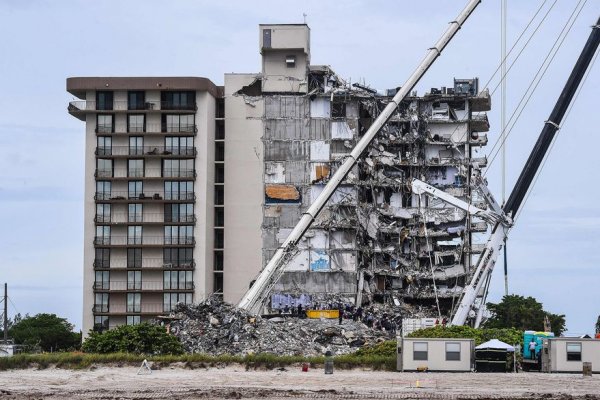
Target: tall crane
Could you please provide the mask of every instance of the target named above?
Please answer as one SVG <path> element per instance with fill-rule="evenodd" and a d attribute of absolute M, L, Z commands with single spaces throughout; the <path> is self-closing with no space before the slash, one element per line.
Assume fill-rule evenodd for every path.
<path fill-rule="evenodd" d="M 475 271 L 470 282 L 463 290 L 459 304 L 451 322 L 452 325 L 464 325 L 469 318 L 474 318 L 474 326 L 478 327 L 481 322 L 485 302 L 484 285 L 491 275 L 496 261 L 504 244 L 510 229 L 513 224 L 512 218 L 516 216 L 536 176 L 560 126 L 563 118 L 597 50 L 600 40 L 600 17 L 594 26 L 584 47 L 549 117 L 546 121 L 534 147 L 504 207 L 500 208 L 487 188 L 486 183 L 480 175 L 475 176 L 475 180 L 489 207 L 488 211 L 480 209 L 435 188 L 419 180 L 413 180 L 412 189 L 414 193 L 431 195 L 464 210 L 469 214 L 483 218 L 492 226 L 491 234 L 482 253 L 475 266 Z"/>
<path fill-rule="evenodd" d="M 335 173 L 314 202 L 305 213 L 284 242 L 261 272 L 252 286 L 245 294 L 237 306 L 254 313 L 259 313 L 263 303 L 271 290 L 283 273 L 285 265 L 294 252 L 298 243 L 317 217 L 327 202 L 358 160 L 361 155 L 392 116 L 402 101 L 411 91 L 462 26 L 482 0 L 470 0 L 455 20 L 451 21 L 447 29 L 438 41 L 428 52 L 423 60 L 370 127 Z"/>

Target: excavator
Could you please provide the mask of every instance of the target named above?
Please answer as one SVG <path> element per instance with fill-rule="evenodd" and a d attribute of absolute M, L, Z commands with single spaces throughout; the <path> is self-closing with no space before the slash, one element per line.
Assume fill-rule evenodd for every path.
<path fill-rule="evenodd" d="M 484 249 L 474 267 L 474 272 L 468 285 L 463 289 L 458 306 L 451 320 L 451 325 L 464 325 L 468 323 L 476 327 L 480 325 L 484 316 L 487 288 L 495 263 L 513 225 L 513 220 L 520 208 L 548 151 L 566 112 L 595 54 L 600 40 L 600 19 L 598 19 L 570 75 L 548 120 L 544 122 L 544 126 L 532 151 L 507 201 L 502 207 L 498 204 L 489 190 L 482 174 L 477 168 L 473 168 L 473 183 L 485 200 L 487 208 L 479 208 L 417 179 L 412 179 L 411 186 L 413 193 L 435 197 L 474 216 L 481 218 L 491 226 L 491 233 Z M 404 98 L 408 95 L 476 8 L 482 0 L 470 0 L 454 21 L 450 22 L 447 29 L 435 45 L 429 49 L 424 59 L 382 112 L 359 141 L 280 247 L 239 302 L 237 306 L 254 314 L 260 313 L 272 289 L 283 273 L 285 265 L 294 254 L 298 243 L 317 217 L 329 199 L 376 136 L 389 120 Z"/>

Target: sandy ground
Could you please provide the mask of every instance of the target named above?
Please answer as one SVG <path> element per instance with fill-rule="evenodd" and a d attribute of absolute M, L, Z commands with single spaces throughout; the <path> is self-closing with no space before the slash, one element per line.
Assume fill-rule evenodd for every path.
<path fill-rule="evenodd" d="M 102 367 L 81 371 L 65 370 L 52 368 L 41 370 L 30 369 L 0 372 L 0 399 L 144 399 L 148 398 L 187 399 L 257 399 L 261 398 L 278 399 L 512 399 L 575 399 L 600 400 L 600 376 L 584 377 L 579 374 L 550 374 L 530 373 L 508 374 L 451 373 L 401 373 L 357 370 L 344 371 L 336 370 L 333 375 L 325 375 L 322 369 L 314 369 L 302 373 L 299 367 L 262 371 L 246 371 L 243 366 L 235 367 L 187 369 L 173 366 L 154 371 L 146 375 L 137 375 L 138 368 L 126 367 Z"/>

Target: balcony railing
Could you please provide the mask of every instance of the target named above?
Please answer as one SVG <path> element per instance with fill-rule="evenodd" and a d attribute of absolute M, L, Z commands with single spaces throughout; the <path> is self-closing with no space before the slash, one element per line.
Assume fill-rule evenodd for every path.
<path fill-rule="evenodd" d="M 124 269 L 131 268 L 154 269 L 193 269 L 195 266 L 195 262 L 191 260 L 187 261 L 180 261 L 170 262 L 162 257 L 144 257 L 140 260 L 127 260 L 127 258 L 114 258 L 114 257 L 109 260 L 98 259 L 94 261 L 94 266 L 97 268 L 107 268 Z"/>
<path fill-rule="evenodd" d="M 127 110 L 138 111 L 142 110 L 149 111 L 157 110 L 182 111 L 194 111 L 198 109 L 196 103 L 186 104 L 178 104 L 170 102 L 148 101 L 141 103 L 130 103 L 125 100 L 112 101 L 112 108 L 109 103 L 107 103 L 99 109 L 97 106 L 97 102 L 92 100 L 88 101 L 83 100 L 69 102 L 68 108 L 68 112 L 94 111 L 129 111 Z"/>
<path fill-rule="evenodd" d="M 139 237 L 117 236 L 112 236 L 108 237 L 102 236 L 94 236 L 94 244 L 102 246 L 124 246 L 147 245 L 195 245 L 195 238 L 192 236 L 183 236 L 177 237 L 169 236 L 165 237 L 161 236 L 145 236 Z"/>
<path fill-rule="evenodd" d="M 138 168 L 131 168 L 127 169 L 123 168 L 119 168 L 115 169 L 95 169 L 95 177 L 100 178 L 196 178 L 196 173 L 195 169 L 167 168 L 144 168 L 146 169 Z"/>
<path fill-rule="evenodd" d="M 94 290 L 119 291 L 156 291 L 171 290 L 175 291 L 188 290 L 194 290 L 194 282 L 178 282 L 174 283 L 168 282 L 166 286 L 163 281 L 111 281 L 109 282 L 96 282 L 92 285 Z"/>
<path fill-rule="evenodd" d="M 153 124 L 147 124 L 139 126 L 137 125 L 130 125 L 126 131 L 116 131 L 112 125 L 98 125 L 95 130 L 96 133 L 114 133 L 118 134 L 131 133 L 140 133 L 153 134 L 163 133 L 184 134 L 197 133 L 197 126 L 194 124 L 176 124 L 157 123 Z"/>
<path fill-rule="evenodd" d="M 95 304 L 97 305 L 93 305 L 92 310 L 93 312 L 98 313 L 105 313 L 109 312 L 109 305 L 107 304 Z"/>
<path fill-rule="evenodd" d="M 147 213 L 137 213 L 133 214 L 127 213 L 113 213 L 110 215 L 96 214 L 94 220 L 95 222 L 104 224 L 109 223 L 117 224 L 132 223 L 196 223 L 196 218 L 194 214 L 188 214 L 178 215 L 177 218 L 165 218 L 165 214 L 161 212 L 151 213 L 145 212 Z"/>
<path fill-rule="evenodd" d="M 177 192 L 151 191 L 147 193 L 140 193 L 125 191 L 111 191 L 110 193 L 106 192 L 96 192 L 94 198 L 95 200 L 99 201 L 122 200 L 158 200 L 181 201 L 195 201 L 195 195 L 193 191 Z"/>
<path fill-rule="evenodd" d="M 95 152 L 97 156 L 188 156 L 193 157 L 197 153 L 196 148 L 192 146 L 188 147 L 154 146 L 141 146 L 137 147 L 123 146 L 114 146 L 110 147 L 97 147 Z"/>
<path fill-rule="evenodd" d="M 161 303 L 147 303 L 142 301 L 142 303 L 138 304 L 128 305 L 124 303 L 120 304 L 119 303 L 111 304 L 110 310 L 109 312 L 113 314 L 138 313 L 154 314 L 158 314 L 164 312 L 165 306 Z"/>

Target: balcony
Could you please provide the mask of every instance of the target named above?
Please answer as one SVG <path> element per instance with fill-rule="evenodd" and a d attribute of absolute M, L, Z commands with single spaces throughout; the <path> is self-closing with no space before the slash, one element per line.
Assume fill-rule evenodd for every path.
<path fill-rule="evenodd" d="M 95 282 L 93 285 L 93 290 L 96 291 L 125 292 L 132 291 L 149 292 L 176 291 L 194 291 L 194 282 L 186 282 L 179 285 L 172 285 L 167 282 L 166 288 L 163 281 L 111 281 L 109 282 Z"/>
<path fill-rule="evenodd" d="M 194 124 L 176 124 L 156 123 L 154 124 L 147 124 L 140 126 L 134 126 L 130 125 L 126 131 L 115 131 L 112 125 L 100 125 L 96 127 L 95 132 L 99 134 L 112 133 L 120 135 L 134 134 L 137 135 L 144 133 L 145 134 L 175 134 L 187 136 L 194 135 L 197 133 L 197 126 Z"/>
<path fill-rule="evenodd" d="M 177 192 L 166 192 L 162 191 L 145 193 L 138 193 L 126 191 L 111 191 L 110 193 L 106 192 L 96 192 L 94 198 L 95 201 L 110 202 L 148 202 L 159 201 L 166 202 L 164 201 L 175 202 L 191 202 L 195 201 L 195 194 L 193 191 Z"/>
<path fill-rule="evenodd" d="M 165 312 L 169 307 L 164 305 L 161 303 L 147 303 L 142 301 L 141 304 L 132 304 L 128 305 L 123 303 L 124 304 L 111 304 L 110 308 L 106 305 L 97 306 L 93 306 L 92 311 L 95 313 L 103 313 L 113 315 L 124 315 L 133 313 L 137 314 L 148 315 L 156 315 Z"/>
<path fill-rule="evenodd" d="M 188 214 L 178 215 L 177 218 L 165 218 L 164 212 L 131 214 L 123 212 L 125 213 L 113 213 L 110 215 L 100 214 L 96 214 L 94 221 L 99 224 L 162 224 L 166 223 L 171 224 L 193 224 L 196 222 L 196 218 L 194 214 Z"/>
<path fill-rule="evenodd" d="M 125 270 L 132 269 L 155 270 L 166 270 L 179 269 L 192 270 L 195 266 L 194 260 L 170 262 L 164 260 L 163 257 L 143 257 L 141 261 L 135 260 L 131 260 L 128 262 L 127 258 L 112 258 L 109 260 L 98 259 L 94 261 L 94 267 L 98 269 Z"/>
<path fill-rule="evenodd" d="M 98 157 L 126 157 L 130 156 L 143 157 L 168 157 L 172 156 L 183 157 L 181 156 L 196 157 L 197 152 L 195 147 L 146 146 L 135 147 L 125 146 L 113 146 L 111 147 L 97 147 L 95 153 Z"/>
<path fill-rule="evenodd" d="M 112 236 L 108 237 L 104 236 L 94 236 L 94 245 L 98 246 L 119 247 L 124 247 L 133 246 L 137 247 L 142 246 L 149 246 L 147 247 L 156 246 L 161 247 L 166 245 L 180 247 L 195 246 L 195 238 L 191 236 L 174 237 L 170 236 L 165 237 L 163 236 L 145 236 L 139 237 L 117 236 Z"/>
<path fill-rule="evenodd" d="M 138 111 L 150 112 L 155 111 L 179 111 L 183 112 L 188 111 L 196 111 L 197 107 L 196 103 L 183 104 L 171 102 L 150 101 L 146 101 L 142 103 L 130 103 L 126 100 L 112 100 L 112 107 L 110 103 L 101 103 L 100 108 L 95 100 L 85 101 L 87 100 L 69 101 L 68 108 L 68 112 L 73 115 L 79 117 L 82 113 L 91 112 Z"/>
<path fill-rule="evenodd" d="M 164 179 L 193 179 L 197 176 L 195 169 L 167 168 L 131 168 L 129 169 L 121 168 L 115 169 L 96 169 L 94 176 L 98 178 L 113 180 L 114 179 L 147 178 Z"/>

